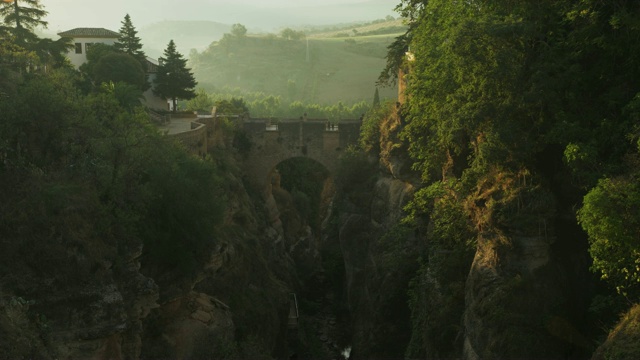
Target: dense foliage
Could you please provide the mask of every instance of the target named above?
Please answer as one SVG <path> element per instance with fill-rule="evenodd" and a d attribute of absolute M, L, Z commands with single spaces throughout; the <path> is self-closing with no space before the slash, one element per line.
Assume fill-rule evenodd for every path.
<path fill-rule="evenodd" d="M 400 66 L 409 72 L 407 79 L 408 102 L 404 107 L 407 125 L 402 135 L 409 141 L 411 154 L 425 181 L 429 182 L 452 176 L 471 181 L 499 169 L 506 171 L 534 170 L 550 176 L 549 181 L 576 189 L 575 194 L 594 185 L 597 178 L 627 172 L 624 157 L 637 151 L 628 139 L 635 132 L 637 94 L 640 90 L 636 81 L 640 75 L 637 43 L 639 4 L 630 1 L 614 2 L 592 0 L 588 1 L 524 2 L 503 1 L 491 2 L 403 1 L 398 9 L 413 21 L 405 39 L 414 59 L 405 58 Z M 585 214 L 604 202 L 596 200 L 611 181 L 602 183 L 588 198 Z M 566 164 L 570 179 L 559 179 L 549 172 L 561 160 Z M 569 194 L 557 194 L 575 204 L 580 199 Z M 582 222 L 587 229 L 594 218 L 584 215 Z M 615 243 L 624 239 L 610 239 Z"/>
<path fill-rule="evenodd" d="M 34 56 L 29 57 L 21 56 L 13 58 L 10 62 L 13 68 L 17 69 L 34 71 L 39 68 L 46 71 L 48 66 L 59 67 L 68 63 L 64 55 L 71 46 L 69 38 L 62 38 L 55 40 L 39 38 L 35 33 L 35 28 L 40 27 L 46 28 L 48 23 L 43 19 L 47 13 L 39 0 L 17 0 L 0 2 L 0 39 L 4 42 L 3 46 L 5 50 L 11 46 L 18 46 L 22 51 L 31 52 Z M 7 53 L 17 54 L 21 52 L 14 49 Z M 5 57 L 3 63 L 10 59 Z"/>
<path fill-rule="evenodd" d="M 194 158 L 157 131 L 149 122 L 148 116 L 135 100 L 141 94 L 137 88 L 121 83 L 106 84 L 85 95 L 76 85 L 82 83 L 78 74 L 68 69 L 51 69 L 46 73 L 21 74 L 3 61 L 0 68 L 16 82 L 2 87 L 3 94 L 0 98 L 0 183 L 3 189 L 12 189 L 1 194 L 0 235 L 4 240 L 1 251 L 4 266 L 15 266 L 10 258 L 29 258 L 27 273 L 48 272 L 60 281 L 74 283 L 69 277 L 78 261 L 66 248 L 77 246 L 103 252 L 115 247 L 116 253 L 104 253 L 89 261 L 101 261 L 99 256 L 105 256 L 112 261 L 126 261 L 120 258 L 144 243 L 144 265 L 152 269 L 188 274 L 202 261 L 205 250 L 214 245 L 215 225 L 221 221 L 224 197 L 220 188 L 219 171 L 208 161 Z M 0 54 L 7 59 L 23 56 L 24 50 L 11 42 L 2 42 Z M 3 268 L 2 273 L 10 273 L 16 269 Z"/>
<path fill-rule="evenodd" d="M 584 204 L 578 214 L 578 219 L 589 235 L 591 242 L 590 253 L 593 259 L 593 269 L 601 273 L 603 278 L 613 283 L 620 292 L 635 300 L 640 296 L 640 218 L 638 212 L 640 208 L 640 185 L 637 176 L 613 178 L 607 178 L 600 180 L 597 186 L 590 191 L 584 198 Z"/>
<path fill-rule="evenodd" d="M 113 82 L 122 82 L 132 85 L 141 90 L 147 88 L 146 74 L 139 62 L 132 56 L 128 54 L 114 52 L 101 56 L 93 68 L 93 79 L 98 84 Z"/>
<path fill-rule="evenodd" d="M 36 27 L 41 26 L 46 27 L 48 23 L 43 19 L 47 13 L 39 0 L 16 0 L 12 1 L 3 1 L 0 5 L 0 14 L 4 19 L 4 23 L 9 25 L 8 29 L 15 37 L 18 44 L 23 45 L 38 39 L 33 32 Z"/>
<path fill-rule="evenodd" d="M 534 345 L 543 340 L 549 352 L 558 337 L 526 313 L 538 306 L 548 317 L 559 311 L 570 322 L 584 322 L 577 302 L 564 308 L 539 298 L 537 304 L 529 300 L 542 290 L 532 276 L 527 278 L 505 264 L 497 270 L 505 283 L 494 284 L 496 296 L 483 298 L 464 286 L 464 282 L 473 283 L 459 267 L 470 269 L 474 237 L 485 242 L 477 248 L 479 260 L 488 255 L 482 247 L 490 244 L 500 259 L 517 246 L 518 237 L 554 237 L 553 253 L 569 247 L 574 253 L 563 253 L 563 261 L 570 261 L 588 246 L 595 271 L 632 302 L 639 301 L 638 265 L 640 258 L 638 227 L 637 145 L 640 84 L 639 32 L 640 4 L 634 1 L 488 1 L 402 0 L 396 9 L 408 22 L 408 30 L 388 47 L 387 65 L 378 81 L 383 84 L 398 82 L 405 88 L 406 100 L 400 109 L 402 117 L 400 136 L 413 161 L 413 168 L 421 174 L 421 188 L 408 209 L 418 231 L 425 234 L 427 243 L 422 266 L 411 291 L 414 333 L 407 357 L 460 357 L 462 329 L 458 328 L 463 312 L 471 313 L 472 297 L 483 310 L 500 304 L 502 311 L 488 310 L 483 316 L 492 319 L 475 341 L 494 331 L 493 344 L 483 344 L 481 357 L 549 356 Z M 370 112 L 365 118 L 361 146 L 384 157 L 380 142 L 384 113 Z M 591 315 L 598 318 L 599 301 L 615 297 L 601 286 L 597 297 L 584 286 L 582 296 L 592 301 Z M 584 279 L 588 276 L 574 267 L 555 271 Z M 578 347 L 586 354 L 594 350 L 584 341 Z M 555 285 L 550 280 L 545 291 L 550 295 Z M 508 295 L 517 289 L 525 298 Z M 568 302 L 571 295 L 556 295 Z M 447 254 L 446 261 L 439 259 L 440 252 Z M 587 234 L 579 233 L 578 221 Z"/>

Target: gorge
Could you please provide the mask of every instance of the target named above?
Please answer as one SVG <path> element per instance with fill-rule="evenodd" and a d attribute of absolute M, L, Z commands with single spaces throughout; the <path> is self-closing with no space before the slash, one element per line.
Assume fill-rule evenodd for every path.
<path fill-rule="evenodd" d="M 28 359 L 640 359 L 640 243 L 640 80 L 640 4 L 636 1 L 496 1 L 402 0 L 397 7 L 403 31 L 388 47 L 385 66 L 376 86 L 398 86 L 398 100 L 381 101 L 377 89 L 372 104 L 321 106 L 296 100 L 300 90 L 313 97 L 319 87 L 345 80 L 346 68 L 324 61 L 342 72 L 315 69 L 317 59 L 331 50 L 337 60 L 380 62 L 368 52 L 380 45 L 363 42 L 356 29 L 327 40 L 313 56 L 286 57 L 288 67 L 281 64 L 282 49 L 309 49 L 300 37 L 248 36 L 244 27 L 197 55 L 204 72 L 213 58 L 220 64 L 242 65 L 243 74 L 254 74 L 253 58 L 262 60 L 260 69 L 279 68 L 278 86 L 288 101 L 261 93 L 250 103 L 267 115 L 252 118 L 247 103 L 240 98 L 214 99 L 204 90 L 190 106 L 215 108 L 211 115 L 176 111 L 178 95 L 172 95 L 172 112 L 158 113 L 140 106 L 142 89 L 126 82 L 102 81 L 69 65 L 53 43 L 40 39 L 11 18 L 19 1 L 0 4 L 0 127 L 0 358 Z M 271 115 L 307 108 L 332 117 L 315 119 L 303 112 L 288 120 Z M 138 69 L 139 81 L 146 76 L 137 61 L 115 47 L 110 55 Z M 247 55 L 237 62 L 237 53 L 252 54 L 268 43 L 273 57 Z M 259 70 L 259 90 L 270 88 L 269 70 Z M 189 73 L 171 40 L 169 48 L 184 72 Z M 325 90 L 331 97 L 352 92 L 344 87 Z M 359 118 L 346 118 L 365 106 L 369 109 Z M 237 73 L 217 74 L 237 82 Z M 178 121 L 185 131 L 167 130 Z"/>

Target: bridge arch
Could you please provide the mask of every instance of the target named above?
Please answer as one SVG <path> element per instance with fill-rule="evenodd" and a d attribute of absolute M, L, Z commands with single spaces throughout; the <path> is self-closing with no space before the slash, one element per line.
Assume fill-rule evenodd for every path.
<path fill-rule="evenodd" d="M 337 125 L 331 126 L 327 120 L 281 120 L 276 123 L 263 119 L 250 119 L 243 121 L 242 127 L 250 145 L 244 156 L 243 165 L 245 172 L 259 189 L 264 189 L 270 182 L 269 176 L 272 170 L 280 163 L 286 160 L 298 157 L 307 157 L 321 164 L 333 175 L 336 171 L 340 156 L 349 145 L 356 144 L 359 136 L 361 120 L 343 120 Z"/>
<path fill-rule="evenodd" d="M 329 168 L 326 163 L 323 163 L 311 157 L 305 156 L 292 156 L 294 157 L 289 157 L 275 163 L 275 164 L 267 173 L 267 177 L 263 179 L 265 184 L 272 184 L 274 175 L 280 170 L 282 165 L 286 165 L 288 163 L 292 163 L 297 165 L 304 164 L 304 160 L 313 163 L 312 168 L 318 166 L 323 169 L 322 172 L 322 179 L 315 179 L 318 180 L 326 180 L 326 178 L 332 178 L 335 173 L 334 169 Z M 316 173 L 312 174 L 305 174 L 306 177 L 312 175 L 316 177 L 320 176 Z M 281 172 L 279 175 L 283 175 Z M 309 165 L 307 163 L 307 168 Z"/>

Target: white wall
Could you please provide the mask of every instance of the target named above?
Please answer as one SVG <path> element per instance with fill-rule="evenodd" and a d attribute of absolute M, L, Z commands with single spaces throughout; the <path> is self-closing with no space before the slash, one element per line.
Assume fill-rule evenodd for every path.
<path fill-rule="evenodd" d="M 70 60 L 73 65 L 76 69 L 81 65 L 87 61 L 86 54 L 86 43 L 102 43 L 112 45 L 118 40 L 114 38 L 74 38 L 72 42 L 74 46 L 67 54 L 67 56 Z M 75 45 L 77 43 L 82 43 L 82 54 L 76 54 Z"/>

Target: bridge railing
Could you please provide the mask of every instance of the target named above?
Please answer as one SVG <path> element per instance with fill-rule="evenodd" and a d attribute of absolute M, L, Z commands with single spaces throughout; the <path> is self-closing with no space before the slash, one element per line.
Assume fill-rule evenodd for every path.
<path fill-rule="evenodd" d="M 293 119 L 261 118 L 249 118 L 242 121 L 255 131 L 259 131 L 260 125 L 264 124 L 264 131 L 270 132 L 282 130 L 280 125 L 305 124 L 310 124 L 311 126 L 315 125 L 324 124 L 324 131 L 331 132 L 339 132 L 341 125 L 354 124 L 358 124 L 362 121 L 358 119 L 346 119 L 333 122 L 326 119 Z"/>

